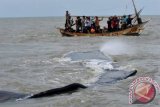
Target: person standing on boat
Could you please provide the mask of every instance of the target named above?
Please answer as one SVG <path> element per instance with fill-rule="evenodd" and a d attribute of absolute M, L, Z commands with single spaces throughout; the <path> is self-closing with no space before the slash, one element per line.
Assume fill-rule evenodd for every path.
<path fill-rule="evenodd" d="M 66 11 L 66 17 L 65 28 L 67 29 L 69 27 L 70 19 L 70 15 L 68 11 Z"/>
<path fill-rule="evenodd" d="M 85 31 L 86 29 L 85 33 L 89 33 L 91 28 L 91 22 L 90 17 L 87 17 L 85 21 Z"/>
<path fill-rule="evenodd" d="M 99 33 L 100 31 L 100 22 L 101 20 L 102 22 L 103 18 L 100 20 L 96 15 L 95 20 L 94 24 L 95 22 L 95 27 L 96 33 Z"/>
<path fill-rule="evenodd" d="M 120 20 L 119 17 L 116 16 L 116 20 L 115 18 L 116 22 L 116 30 L 117 30 L 121 29 L 119 28 L 119 24 Z"/>
<path fill-rule="evenodd" d="M 78 16 L 76 20 L 76 32 L 80 32 L 82 28 L 81 29 L 82 23 L 81 18 Z"/>
<path fill-rule="evenodd" d="M 133 18 L 131 18 L 131 15 L 128 15 L 127 22 L 127 27 L 131 27 L 132 26 L 132 22 Z"/>
<path fill-rule="evenodd" d="M 85 22 L 86 18 L 87 17 L 83 16 L 81 21 L 82 25 L 81 28 L 83 33 L 85 30 Z"/>
<path fill-rule="evenodd" d="M 112 31 L 111 22 L 111 17 L 109 17 L 107 22 L 108 26 L 108 31 L 111 32 Z"/>
<path fill-rule="evenodd" d="M 73 32 L 74 31 L 72 27 L 74 25 L 73 22 L 74 24 L 73 18 L 72 20 L 70 15 L 67 23 L 67 26 L 65 26 L 65 31 Z"/>
<path fill-rule="evenodd" d="M 121 28 L 124 29 L 128 28 L 127 27 L 127 19 L 126 15 L 124 15 L 121 20 L 122 24 Z"/>
<path fill-rule="evenodd" d="M 65 27 L 65 31 L 73 32 L 74 30 L 72 28 L 74 22 L 72 18 L 71 20 L 71 17 L 68 11 L 66 11 L 66 18 Z"/>
<path fill-rule="evenodd" d="M 115 16 L 112 18 L 112 22 L 110 23 L 112 23 L 112 27 L 113 31 L 117 31 L 119 28 L 119 20 L 117 16 Z"/>

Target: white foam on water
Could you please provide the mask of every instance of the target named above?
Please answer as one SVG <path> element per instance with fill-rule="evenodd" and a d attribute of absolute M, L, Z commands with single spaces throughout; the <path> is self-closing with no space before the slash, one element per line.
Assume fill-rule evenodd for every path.
<path fill-rule="evenodd" d="M 35 94 L 31 94 L 29 95 L 28 95 L 24 97 L 16 99 L 16 101 L 21 101 L 29 98 L 33 96 Z"/>
<path fill-rule="evenodd" d="M 98 81 L 99 77 L 108 70 L 111 70 L 115 68 L 112 66 L 112 62 L 109 62 L 105 60 L 100 60 L 94 59 L 92 60 L 87 60 L 83 62 L 83 65 L 86 67 L 91 69 L 92 71 L 91 72 L 93 75 L 93 77 L 87 80 L 85 80 L 85 83 L 89 84 L 88 85 L 97 81 Z"/>
<path fill-rule="evenodd" d="M 53 60 L 58 62 L 61 63 L 67 62 L 71 62 L 71 58 L 67 57 L 63 57 L 61 58 L 53 58 Z"/>
<path fill-rule="evenodd" d="M 105 70 L 109 70 L 114 69 L 114 68 L 111 61 L 98 59 L 89 59 L 83 60 L 85 59 L 72 60 L 72 58 L 67 56 L 68 57 L 64 57 L 69 54 L 65 54 L 63 57 L 59 58 L 54 58 L 54 60 L 59 62 L 59 63 L 63 64 L 72 63 L 70 64 L 75 63 L 80 63 L 85 67 L 91 69 L 86 71 L 87 73 L 88 71 L 87 75 L 88 73 L 88 78 L 86 79 L 82 79 L 82 82 L 85 84 L 90 85 L 92 83 L 96 82 L 103 73 L 107 71 Z"/>
<path fill-rule="evenodd" d="M 116 69 L 119 70 L 131 71 L 136 69 L 131 65 L 127 65 L 125 66 L 120 66 Z"/>
<path fill-rule="evenodd" d="M 94 60 L 89 60 L 84 62 L 85 66 L 90 68 L 96 71 L 103 72 L 105 71 L 103 70 L 108 70 L 106 69 L 110 70 L 114 68 L 112 64 L 112 62 L 109 62 L 105 60 L 101 60 L 93 59 Z"/>

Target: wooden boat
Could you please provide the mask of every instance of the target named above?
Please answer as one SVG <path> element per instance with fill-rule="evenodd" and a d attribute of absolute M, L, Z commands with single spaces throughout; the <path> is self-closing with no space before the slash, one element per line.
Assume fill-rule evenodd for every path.
<path fill-rule="evenodd" d="M 85 33 L 81 32 L 77 33 L 79 32 L 73 32 L 75 31 L 71 32 L 67 31 L 66 30 L 62 28 L 58 28 L 60 32 L 62 35 L 63 36 L 71 37 L 76 36 L 123 36 L 121 35 L 130 36 L 139 36 L 141 31 L 144 29 L 144 25 L 149 21 L 142 22 L 142 21 L 139 22 L 138 20 L 140 19 L 141 20 L 140 16 L 139 15 L 142 10 L 141 10 L 138 12 L 137 12 L 134 1 L 132 0 L 135 12 L 135 17 L 137 21 L 137 24 L 130 26 L 132 27 L 128 27 L 125 29 L 118 30 L 116 31 L 111 31 L 113 32 L 106 31 L 102 29 L 102 32 L 100 33 Z M 73 16 L 71 17 L 75 17 L 77 16 Z M 104 19 L 104 16 L 103 17 Z"/>
<path fill-rule="evenodd" d="M 57 28 L 59 29 L 61 34 L 63 35 L 61 36 L 66 36 L 70 37 L 77 36 L 120 36 L 124 35 L 129 36 L 139 36 L 140 33 L 144 28 L 143 29 L 144 25 L 149 21 L 146 21 L 141 24 L 134 25 L 131 27 L 121 30 L 110 32 L 95 33 L 84 33 L 70 32 L 64 30 L 66 29 L 61 28 Z"/>

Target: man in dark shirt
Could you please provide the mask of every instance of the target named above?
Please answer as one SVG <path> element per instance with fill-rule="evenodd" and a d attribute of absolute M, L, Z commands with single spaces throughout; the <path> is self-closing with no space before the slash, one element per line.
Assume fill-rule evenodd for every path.
<path fill-rule="evenodd" d="M 132 26 L 132 22 L 133 18 L 131 18 L 131 15 L 128 15 L 127 22 L 127 26 L 130 27 Z"/>

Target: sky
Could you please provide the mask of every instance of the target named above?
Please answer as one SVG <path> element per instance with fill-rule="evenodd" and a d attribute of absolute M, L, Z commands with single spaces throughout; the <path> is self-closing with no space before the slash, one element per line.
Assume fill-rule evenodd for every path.
<path fill-rule="evenodd" d="M 56 16 L 64 16 L 66 10 L 67 10 L 73 15 L 118 15 L 129 14 L 134 13 L 133 5 L 132 4 L 131 0 L 0 0 L 0 17 L 37 17 Z M 160 15 L 160 0 L 134 0 L 137 8 L 139 10 L 142 8 L 144 8 L 142 14 L 143 15 Z"/>

